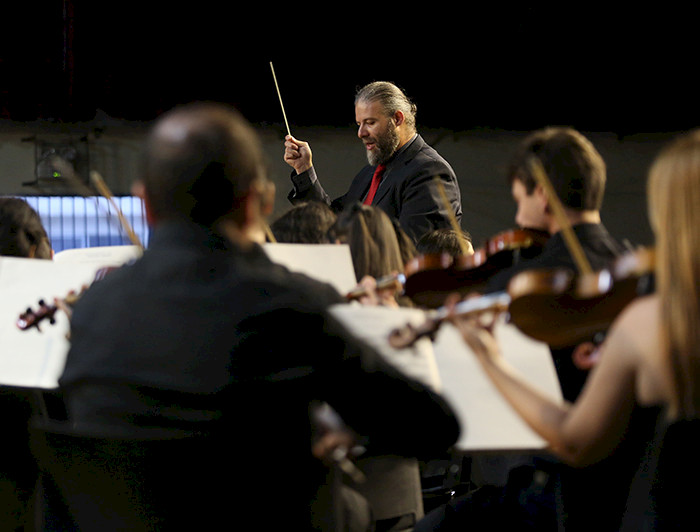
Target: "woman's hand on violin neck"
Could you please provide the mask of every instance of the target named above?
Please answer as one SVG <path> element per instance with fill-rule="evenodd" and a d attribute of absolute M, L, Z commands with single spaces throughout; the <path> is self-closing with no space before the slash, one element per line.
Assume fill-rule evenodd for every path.
<path fill-rule="evenodd" d="M 458 294 L 452 294 L 445 300 L 445 306 L 448 311 L 448 320 L 457 328 L 465 342 L 479 359 L 494 361 L 500 357 L 500 350 L 493 334 L 493 328 L 496 320 L 485 323 L 479 320 L 479 316 L 468 315 L 464 316 L 455 312 L 456 305 L 460 302 L 461 298 Z"/>
<path fill-rule="evenodd" d="M 494 336 L 490 329 L 482 324 L 476 318 L 466 318 L 457 316 L 452 321 L 462 336 L 465 342 L 481 362 L 498 362 L 501 358 L 501 352 Z"/>
<path fill-rule="evenodd" d="M 386 288 L 378 287 L 376 278 L 370 276 L 364 276 L 360 281 L 358 287 L 363 290 L 363 295 L 358 300 L 361 304 L 371 306 L 377 306 L 400 307 L 396 298 L 397 287 L 393 286 Z"/>

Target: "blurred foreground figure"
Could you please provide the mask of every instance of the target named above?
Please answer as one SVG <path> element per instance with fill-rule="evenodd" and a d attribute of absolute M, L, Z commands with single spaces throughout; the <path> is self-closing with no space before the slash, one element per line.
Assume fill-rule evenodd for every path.
<path fill-rule="evenodd" d="M 225 525 L 246 530 L 343 529 L 316 495 L 325 483 L 329 468 L 312 454 L 314 428 L 308 411 L 321 400 L 332 406 L 367 449 L 408 455 L 439 452 L 454 443 L 460 431 L 451 409 L 439 396 L 386 366 L 375 352 L 356 340 L 326 311 L 329 305 L 345 301 L 334 289 L 272 263 L 253 237 L 271 202 L 258 139 L 245 120 L 233 109 L 211 104 L 194 104 L 172 110 L 157 121 L 147 142 L 144 181 L 134 186 L 145 202 L 153 237 L 141 260 L 117 270 L 89 288 L 75 306 L 72 323 L 72 344 L 61 381 L 69 422 L 41 428 L 37 452 L 47 473 L 47 520 L 86 530 L 215 529 Z M 425 429 L 417 436 L 413 430 L 417 422 Z"/>

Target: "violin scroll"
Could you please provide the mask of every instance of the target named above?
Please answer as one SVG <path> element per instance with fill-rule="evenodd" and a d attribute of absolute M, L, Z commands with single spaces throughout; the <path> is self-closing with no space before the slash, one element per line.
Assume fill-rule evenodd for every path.
<path fill-rule="evenodd" d="M 55 324 L 55 315 L 60 309 L 59 305 L 49 305 L 42 299 L 38 301 L 38 307 L 36 311 L 30 307 L 24 312 L 20 314 L 16 322 L 17 327 L 21 330 L 25 331 L 35 327 L 40 332 L 40 322 L 47 320 L 51 325 Z M 71 307 L 76 303 L 80 296 L 72 292 L 63 299 L 66 306 Z"/>
<path fill-rule="evenodd" d="M 55 314 L 58 309 L 56 305 L 47 305 L 43 299 L 38 302 L 39 307 L 36 311 L 31 308 L 27 308 L 25 312 L 21 313 L 16 323 L 19 329 L 23 330 L 27 330 L 33 327 L 40 331 L 39 323 L 45 320 L 49 320 L 50 325 L 55 323 Z"/>

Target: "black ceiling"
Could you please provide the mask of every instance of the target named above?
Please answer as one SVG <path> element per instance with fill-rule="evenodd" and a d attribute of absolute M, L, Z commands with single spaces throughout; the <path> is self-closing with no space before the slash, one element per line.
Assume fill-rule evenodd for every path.
<path fill-rule="evenodd" d="M 462 130 L 478 128 L 531 129 L 549 124 L 569 124 L 584 130 L 605 130 L 626 133 L 684 129 L 696 126 L 693 77 L 694 62 L 684 63 L 681 29 L 661 24 L 662 17 L 630 15 L 612 18 L 607 13 L 559 12 L 532 7 L 468 9 L 461 11 L 381 13 L 360 5 L 267 5 L 249 10 L 221 3 L 193 2 L 179 7 L 147 1 L 97 2 L 86 0 L 44 0 L 17 7 L 6 17 L 15 31 L 4 35 L 0 59 L 0 100 L 3 118 L 25 122 L 40 119 L 67 122 L 91 120 L 99 110 L 114 118 L 148 120 L 175 104 L 202 98 L 233 103 L 253 122 L 283 122 L 270 65 L 272 60 L 290 125 L 346 125 L 354 122 L 352 99 L 355 87 L 373 79 L 389 79 L 404 87 L 418 104 L 420 123 L 426 126 Z"/>

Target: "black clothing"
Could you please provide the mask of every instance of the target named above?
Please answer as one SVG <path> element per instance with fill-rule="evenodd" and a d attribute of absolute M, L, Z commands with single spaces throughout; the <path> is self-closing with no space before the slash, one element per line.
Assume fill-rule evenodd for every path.
<path fill-rule="evenodd" d="M 649 430 L 645 452 L 631 486 L 621 530 L 627 532 L 681 530 L 690 530 L 695 528 L 696 514 L 694 510 L 697 499 L 697 489 L 692 481 L 700 472 L 700 461 L 697 457 L 697 443 L 700 437 L 700 419 L 696 418 L 668 420 L 666 408 L 661 406 L 646 407 Z"/>
<path fill-rule="evenodd" d="M 521 261 L 511 268 L 501 271 L 489 279 L 487 292 L 493 292 L 507 290 L 508 282 L 516 275 L 524 271 L 537 269 L 562 268 L 577 272 L 577 267 L 571 255 L 561 232 L 549 237 L 540 254 L 533 258 Z M 611 236 L 602 224 L 580 224 L 573 227 L 574 232 L 592 269 L 598 271 L 608 266 L 629 249 Z M 574 401 L 580 392 L 588 373 L 574 366 L 571 356 L 574 346 L 551 349 L 553 359 L 564 398 L 570 401 Z"/>
<path fill-rule="evenodd" d="M 453 411 L 439 396 L 389 367 L 376 353 L 351 336 L 325 309 L 344 300 L 335 290 L 271 262 L 259 246 L 243 250 L 204 228 L 183 223 L 155 227 L 149 248 L 140 260 L 116 270 L 91 286 L 76 305 L 72 321 L 72 343 L 60 383 L 66 402 L 71 432 L 134 439 L 156 440 L 203 436 L 215 441 L 210 453 L 220 461 L 216 474 L 228 485 L 241 487 L 228 495 L 228 505 L 207 509 L 202 518 L 238 520 L 243 516 L 254 516 L 261 529 L 310 529 L 309 506 L 328 471 L 310 453 L 312 430 L 308 410 L 312 401 L 326 401 L 365 439 L 365 446 L 376 453 L 415 454 L 440 452 L 456 442 L 459 430 Z M 180 486 L 186 493 L 205 488 L 200 484 Z M 415 433 L 416 422 L 426 428 L 422 436 Z M 174 473 L 183 466 L 173 463 Z"/>
<path fill-rule="evenodd" d="M 438 228 L 451 227 L 450 215 L 446 209 L 441 195 L 434 182 L 435 178 L 439 177 L 456 220 L 460 221 L 462 216 L 461 195 L 457 178 L 452 168 L 437 151 L 427 144 L 421 136 L 417 135 L 409 144 L 403 147 L 388 163 L 372 204 L 383 210 L 392 218 L 398 221 L 402 228 L 414 242 L 426 233 Z M 327 202 L 335 212 L 339 212 L 351 205 L 364 199 L 369 189 L 375 167 L 367 164 L 353 179 L 347 193 L 338 198 L 331 200 L 320 183 L 313 168 L 307 172 L 291 176 L 293 187 L 288 196 L 289 202 L 296 203 L 312 200 Z"/>
<path fill-rule="evenodd" d="M 499 524 L 506 528 L 525 530 L 554 530 L 562 526 L 568 531 L 588 530 L 611 531 L 618 529 L 631 479 L 641 456 L 639 446 L 646 440 L 636 437 L 622 443 L 613 456 L 593 465 L 583 468 L 569 467 L 553 457 L 528 455 L 513 456 L 505 486 L 484 486 L 429 515 L 415 530 L 422 532 L 444 530 L 485 529 L 488 524 Z M 496 274 L 489 279 L 485 293 L 506 291 L 510 280 L 519 273 L 537 269 L 564 268 L 576 272 L 577 268 L 561 232 L 550 236 L 539 255 L 519 262 L 513 266 Z M 602 224 L 581 224 L 573 226 L 573 230 L 594 272 L 605 268 L 629 249 L 611 236 Z M 575 346 L 551 349 L 555 367 L 564 398 L 575 402 L 589 372 L 576 368 L 571 355 Z"/>

